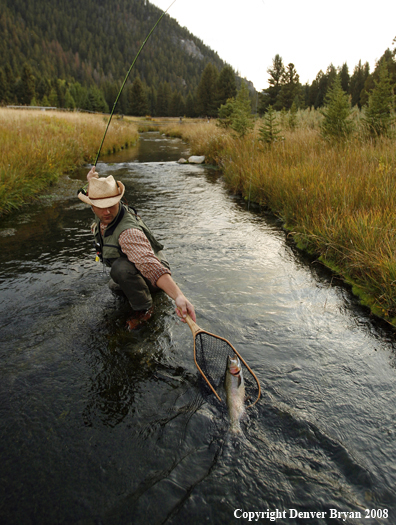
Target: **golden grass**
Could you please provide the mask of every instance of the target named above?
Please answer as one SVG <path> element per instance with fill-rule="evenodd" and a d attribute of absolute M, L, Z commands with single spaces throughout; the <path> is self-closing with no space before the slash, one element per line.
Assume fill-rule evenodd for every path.
<path fill-rule="evenodd" d="M 332 145 L 321 139 L 318 130 L 319 118 L 310 112 L 308 124 L 300 123 L 300 128 L 296 132 L 283 131 L 284 140 L 274 143 L 270 148 L 257 141 L 257 133 L 243 139 L 237 139 L 216 127 L 214 123 L 182 127 L 183 137 L 189 141 L 195 154 L 207 155 L 210 163 L 215 162 L 222 168 L 226 182 L 237 193 L 270 209 L 282 219 L 286 228 L 290 230 L 301 247 L 319 255 L 324 263 L 334 269 L 354 286 L 354 290 L 375 313 L 396 325 L 396 152 L 394 141 L 387 139 L 368 142 L 356 137 L 352 142 L 341 145 Z"/>
<path fill-rule="evenodd" d="M 104 133 L 108 118 L 105 116 L 73 112 L 48 112 L 0 108 L 0 215 L 19 207 L 52 184 L 63 174 L 69 172 L 86 162 L 92 162 L 95 158 Z M 102 149 L 102 155 L 109 154 L 134 143 L 138 140 L 137 126 L 126 119 L 120 120 L 113 118 Z"/>

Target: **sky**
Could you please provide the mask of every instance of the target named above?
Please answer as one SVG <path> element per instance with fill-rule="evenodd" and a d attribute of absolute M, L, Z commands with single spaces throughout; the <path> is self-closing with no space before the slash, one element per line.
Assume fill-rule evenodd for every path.
<path fill-rule="evenodd" d="M 243 78 L 252 81 L 258 92 L 268 87 L 268 68 L 272 66 L 273 59 L 277 53 L 282 57 L 285 66 L 293 62 L 302 84 L 311 84 L 320 70 L 325 72 L 330 64 L 340 68 L 346 61 L 351 76 L 359 60 L 370 64 L 370 71 L 374 70 L 376 61 L 380 58 L 387 48 L 394 49 L 393 40 L 396 36 L 396 0 L 333 0 L 326 2 L 307 0 L 293 1 L 247 0 L 243 1 L 223 0 L 176 0 L 167 13 L 218 54 L 220 58 L 233 67 Z M 171 4 L 172 0 L 153 0 L 150 2 L 165 11 Z"/>

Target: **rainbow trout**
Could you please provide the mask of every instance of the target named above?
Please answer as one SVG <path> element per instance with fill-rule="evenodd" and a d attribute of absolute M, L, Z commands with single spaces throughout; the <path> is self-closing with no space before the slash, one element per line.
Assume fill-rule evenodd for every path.
<path fill-rule="evenodd" d="M 244 403 L 245 399 L 245 388 L 241 363 L 237 355 L 233 358 L 228 355 L 227 362 L 227 366 L 225 378 L 225 386 L 226 396 L 230 420 L 230 431 L 237 433 L 241 433 L 240 421 L 245 412 L 245 407 Z"/>

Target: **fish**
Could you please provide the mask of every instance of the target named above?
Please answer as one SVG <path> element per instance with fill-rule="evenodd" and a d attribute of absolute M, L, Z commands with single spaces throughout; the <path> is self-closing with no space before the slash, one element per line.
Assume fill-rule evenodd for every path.
<path fill-rule="evenodd" d="M 227 356 L 227 365 L 225 377 L 225 387 L 228 410 L 230 421 L 230 431 L 238 434 L 242 433 L 240 422 L 245 413 L 245 386 L 240 359 L 236 355 L 233 357 Z"/>

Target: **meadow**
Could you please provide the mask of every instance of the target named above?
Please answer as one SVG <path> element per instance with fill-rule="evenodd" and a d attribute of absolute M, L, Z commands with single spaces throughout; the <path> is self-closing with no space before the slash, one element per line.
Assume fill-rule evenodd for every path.
<path fill-rule="evenodd" d="M 259 204 L 276 214 L 301 248 L 317 256 L 322 263 L 331 268 L 352 286 L 353 292 L 377 315 L 396 325 L 396 154 L 394 138 L 369 139 L 359 131 L 348 141 L 332 144 L 320 136 L 319 124 L 322 118 L 320 112 L 305 110 L 297 114 L 297 126 L 293 131 L 288 128 L 286 115 L 278 114 L 278 124 L 282 131 L 277 141 L 269 145 L 260 141 L 258 131 L 262 122 L 258 121 L 253 132 L 243 138 L 237 138 L 228 130 L 217 127 L 214 122 L 191 126 L 187 124 L 166 130 L 170 134 L 181 136 L 191 144 L 191 154 L 206 155 L 206 162 L 219 166 L 229 187 L 246 199 Z M 359 130 L 360 113 L 356 111 L 354 117 Z"/>
<path fill-rule="evenodd" d="M 76 167 L 94 161 L 106 127 L 108 116 L 103 115 L 74 112 L 24 110 L 0 108 L 0 216 L 20 207 L 31 200 L 50 186 L 54 185 L 61 175 L 72 172 Z M 127 118 L 120 120 L 115 117 L 111 123 L 102 150 L 102 155 L 109 154 L 136 143 L 138 139 L 138 125 Z"/>

